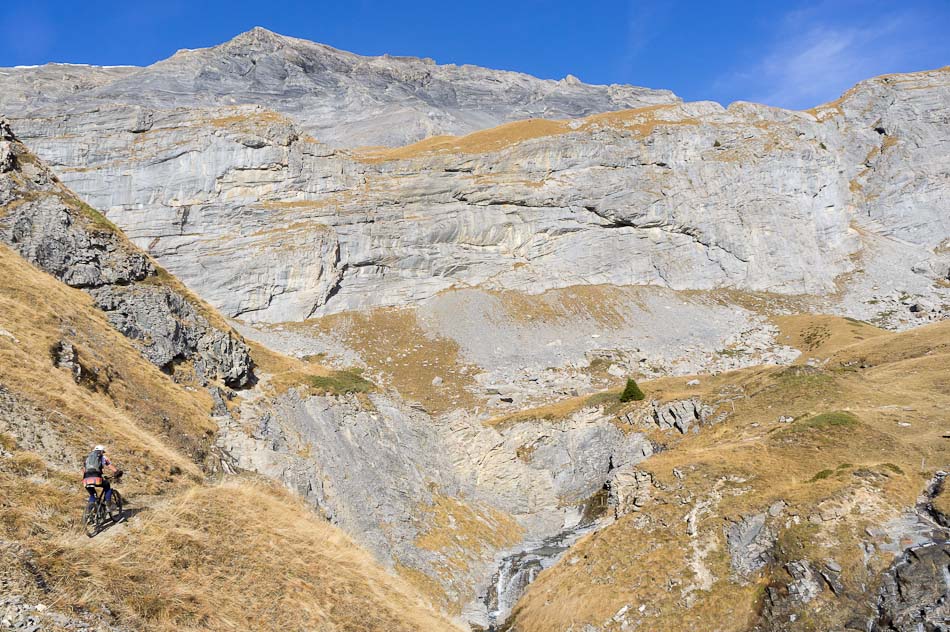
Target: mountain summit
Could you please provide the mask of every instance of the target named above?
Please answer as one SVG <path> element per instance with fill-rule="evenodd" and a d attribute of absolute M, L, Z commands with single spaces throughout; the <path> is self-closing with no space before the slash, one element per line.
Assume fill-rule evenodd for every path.
<path fill-rule="evenodd" d="M 68 99 L 71 106 L 94 108 L 103 101 L 161 109 L 253 104 L 293 116 L 307 133 L 329 144 L 339 146 L 382 145 L 398 146 L 437 134 L 462 134 L 525 118 L 570 119 L 601 112 L 680 102 L 671 92 L 621 85 L 601 86 L 585 84 L 572 77 L 559 81 L 539 79 L 523 73 L 487 69 L 475 66 L 438 65 L 430 59 L 388 56 L 361 56 L 302 39 L 288 37 L 257 27 L 215 47 L 177 51 L 172 57 L 143 68 L 128 68 L 108 73 L 97 67 L 68 67 L 72 90 L 48 89 L 65 73 L 62 65 L 0 70 L 0 112 L 34 111 L 41 104 L 54 107 Z"/>

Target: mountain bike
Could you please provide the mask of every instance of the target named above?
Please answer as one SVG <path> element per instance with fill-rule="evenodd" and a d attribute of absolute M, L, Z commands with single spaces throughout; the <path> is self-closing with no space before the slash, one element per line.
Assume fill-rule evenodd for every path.
<path fill-rule="evenodd" d="M 87 502 L 83 514 L 82 522 L 86 535 L 91 538 L 98 534 L 109 521 L 113 524 L 120 522 L 123 516 L 123 500 L 120 493 L 113 486 L 109 504 L 105 500 L 105 490 L 101 488 L 97 489 L 94 503 Z M 111 483 L 118 483 L 123 473 L 117 472 Z"/>

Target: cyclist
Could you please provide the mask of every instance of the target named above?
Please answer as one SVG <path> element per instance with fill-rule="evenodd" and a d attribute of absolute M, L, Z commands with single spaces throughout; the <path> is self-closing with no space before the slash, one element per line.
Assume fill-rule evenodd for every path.
<path fill-rule="evenodd" d="M 119 475 L 120 471 L 115 467 L 107 456 L 105 447 L 101 444 L 95 446 L 93 450 L 85 459 L 83 479 L 82 483 L 89 495 L 89 505 L 94 504 L 96 499 L 96 487 L 103 487 L 105 495 L 104 499 L 107 506 L 111 502 L 112 490 L 109 480 L 103 476 L 105 470 L 114 475 Z"/>

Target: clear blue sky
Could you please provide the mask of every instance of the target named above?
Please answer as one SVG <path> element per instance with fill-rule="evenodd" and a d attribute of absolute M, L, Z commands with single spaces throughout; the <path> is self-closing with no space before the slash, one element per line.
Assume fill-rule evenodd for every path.
<path fill-rule="evenodd" d="M 629 0 L 553 1 L 396 1 L 344 0 L 335 2 L 152 0 L 113 2 L 82 0 L 9 2 L 0 12 L 0 66 L 41 64 L 50 61 L 109 65 L 153 63 L 180 48 L 196 48 L 220 43 L 256 25 L 363 54 L 400 54 L 432 57 L 440 63 L 466 63 L 521 71 L 547 78 L 561 78 L 570 73 L 590 83 L 625 83 L 671 89 L 688 100 L 751 100 L 800 109 L 833 99 L 858 80 L 879 74 L 934 68 L 950 64 L 950 0 L 858 0 L 774 2 L 737 2 Z"/>

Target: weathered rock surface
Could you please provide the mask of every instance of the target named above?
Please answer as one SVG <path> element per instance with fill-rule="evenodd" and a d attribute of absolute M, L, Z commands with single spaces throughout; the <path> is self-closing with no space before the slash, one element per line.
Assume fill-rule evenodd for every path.
<path fill-rule="evenodd" d="M 293 390 L 275 399 L 263 398 L 242 402 L 240 421 L 222 416 L 218 446 L 232 466 L 269 475 L 297 491 L 384 561 L 424 573 L 443 587 L 444 603 L 463 608 L 472 621 L 485 621 L 485 604 L 477 598 L 485 593 L 499 561 L 523 542 L 541 541 L 582 522 L 586 501 L 604 487 L 612 468 L 636 464 L 650 454 L 653 447 L 639 434 L 624 435 L 606 418 L 588 410 L 560 422 L 531 421 L 501 428 L 483 426 L 479 420 L 459 412 L 439 421 L 386 395 L 370 394 L 368 405 L 353 397 L 305 396 Z"/>
<path fill-rule="evenodd" d="M 885 575 L 878 606 L 879 616 L 872 628 L 875 632 L 899 632 L 936 631 L 945 629 L 950 618 L 950 552 L 950 546 L 944 543 L 930 545 L 910 550 L 896 562 L 892 570 Z"/>
<path fill-rule="evenodd" d="M 521 73 L 491 70 L 474 66 L 439 65 L 430 59 L 391 56 L 365 57 L 301 39 L 285 37 L 258 27 L 216 47 L 180 51 L 170 58 L 144 68 L 125 67 L 109 68 L 56 64 L 27 68 L 0 69 L 0 93 L 5 93 L 2 110 L 35 109 L 67 99 L 76 104 L 109 102 L 141 107 L 129 131 L 144 132 L 151 128 L 154 109 L 212 107 L 239 104 L 259 105 L 294 116 L 306 133 L 338 146 L 401 145 L 434 135 L 466 133 L 512 120 L 531 118 L 571 118 L 600 112 L 679 101 L 671 92 L 622 85 L 598 86 L 585 84 L 570 76 L 560 81 L 542 80 Z"/>
<path fill-rule="evenodd" d="M 134 90 L 95 88 L 67 106 L 53 93 L 44 108 L 0 101 L 41 156 L 55 164 L 67 184 L 125 229 L 131 238 L 226 314 L 270 323 L 378 305 L 418 304 L 449 288 L 478 286 L 531 293 L 579 284 L 655 285 L 679 290 L 723 288 L 825 296 L 823 306 L 866 319 L 891 311 L 877 297 L 897 292 L 943 309 L 947 288 L 933 285 L 950 272 L 945 185 L 949 72 L 943 70 L 864 81 L 837 103 L 811 112 L 790 112 L 753 104 L 669 103 L 566 122 L 522 122 L 457 140 L 435 141 L 388 152 L 337 151 L 308 137 L 305 111 L 271 112 L 264 96 L 241 107 L 174 108 L 162 99 L 198 99 L 196 87 L 181 86 L 186 97 L 167 97 L 164 84 L 187 60 L 213 54 L 196 50 L 145 70 L 155 75 Z M 224 45 L 227 50 L 256 54 L 255 36 Z M 236 85 L 225 72 L 231 92 L 252 91 L 253 76 Z M 851 276 L 841 297 L 836 282 L 846 274 Z M 916 318 L 905 305 L 897 322 Z M 117 94 L 130 103 L 116 105 Z"/>
<path fill-rule="evenodd" d="M 158 272 L 147 256 L 127 241 L 115 227 L 62 186 L 47 168 L 14 139 L 5 122 L 0 122 L 0 130 L 14 152 L 17 168 L 0 176 L 0 240 L 32 263 L 70 286 L 86 290 L 118 330 L 137 341 L 144 355 L 156 365 L 171 371 L 177 361 L 193 360 L 198 375 L 205 379 L 222 379 L 228 386 L 246 386 L 253 375 L 248 348 L 233 332 L 215 328 L 188 299 L 157 280 Z"/>
<path fill-rule="evenodd" d="M 760 513 L 743 517 L 738 521 L 725 527 L 727 544 L 733 570 L 741 576 L 748 577 L 765 566 L 770 560 L 771 550 L 774 545 L 775 536 L 766 525 L 767 519 L 767 513 Z"/>
<path fill-rule="evenodd" d="M 621 419 L 626 423 L 639 427 L 646 428 L 655 427 L 661 430 L 677 429 L 683 435 L 693 427 L 712 421 L 716 409 L 695 398 L 661 403 L 652 399 L 648 405 L 625 414 Z"/>

